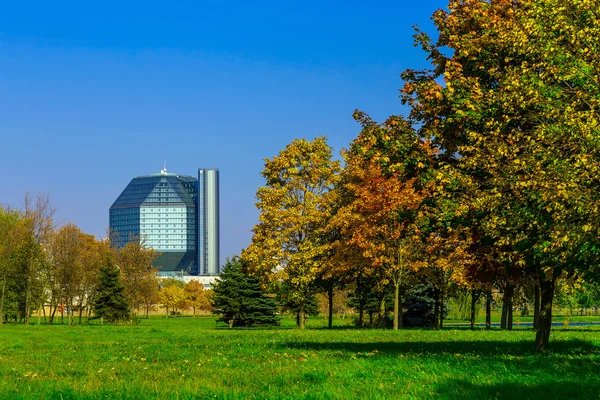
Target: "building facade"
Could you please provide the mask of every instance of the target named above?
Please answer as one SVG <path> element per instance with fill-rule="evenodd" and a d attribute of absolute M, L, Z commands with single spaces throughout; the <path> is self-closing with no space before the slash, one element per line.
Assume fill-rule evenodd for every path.
<path fill-rule="evenodd" d="M 136 177 L 130 182 L 110 208 L 109 213 L 109 225 L 113 243 L 117 246 L 122 246 L 132 240 L 143 240 L 145 244 L 161 253 L 154 263 L 162 276 L 200 275 L 205 276 L 217 275 L 220 271 L 219 188 L 219 171 L 215 169 L 198 169 L 198 178 L 168 173 L 165 168 L 160 173 Z"/>

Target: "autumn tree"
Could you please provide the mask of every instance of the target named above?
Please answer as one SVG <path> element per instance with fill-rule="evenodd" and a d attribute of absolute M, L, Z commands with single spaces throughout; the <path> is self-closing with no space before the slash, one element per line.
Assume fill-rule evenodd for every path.
<path fill-rule="evenodd" d="M 331 244 L 327 239 L 327 223 L 332 214 L 332 204 L 329 198 L 332 189 L 339 178 L 340 162 L 332 160 L 332 149 L 327 144 L 325 137 L 318 137 L 312 141 L 304 139 L 295 139 L 275 157 L 265 160 L 265 166 L 262 174 L 266 181 L 266 185 L 258 189 L 256 205 L 260 212 L 259 222 L 254 228 L 252 242 L 243 253 L 242 257 L 249 262 L 249 266 L 253 274 L 262 278 L 266 282 L 282 281 L 289 287 L 291 299 L 297 306 L 297 319 L 299 328 L 304 328 L 307 301 L 313 297 L 316 290 L 315 282 L 320 271 L 323 267 Z"/>
<path fill-rule="evenodd" d="M 421 140 L 407 122 L 402 117 L 390 117 L 384 124 L 378 125 L 365 114 L 357 112 L 354 117 L 362 124 L 363 129 L 345 153 L 344 188 L 350 195 L 346 205 L 341 206 L 333 222 L 340 227 L 344 240 L 336 242 L 336 246 L 358 249 L 366 262 L 364 266 L 366 275 L 380 274 L 381 289 L 390 282 L 394 289 L 394 330 L 402 326 L 402 294 L 408 285 L 410 276 L 416 268 L 421 250 L 417 220 L 419 210 L 426 196 L 427 190 L 423 184 L 422 173 L 427 170 L 432 150 L 428 142 Z"/>
<path fill-rule="evenodd" d="M 197 309 L 202 310 L 206 310 L 210 308 L 210 297 L 209 290 L 205 290 L 203 284 L 196 280 L 191 280 L 186 284 L 185 288 L 185 292 L 186 298 L 188 302 L 193 309 L 193 314 L 195 317 Z"/>
<path fill-rule="evenodd" d="M 422 134 L 430 137 L 445 150 L 446 160 L 471 179 L 468 189 L 471 206 L 481 211 L 484 216 L 479 222 L 484 233 L 493 239 L 503 261 L 519 268 L 526 274 L 538 276 L 541 292 L 541 308 L 535 347 L 542 349 L 547 347 L 551 328 L 552 304 L 556 279 L 564 273 L 584 272 L 598 264 L 599 208 L 590 205 L 599 204 L 599 190 L 598 101 L 600 58 L 593 40 L 600 32 L 596 2 L 590 0 L 578 1 L 539 0 L 511 1 L 456 0 L 449 3 L 448 11 L 437 11 L 433 18 L 440 35 L 436 42 L 420 31 L 416 36 L 417 43 L 427 52 L 434 68 L 428 71 L 407 71 L 402 75 L 407 82 L 403 89 L 404 101 L 411 106 L 413 119 L 419 124 Z"/>
<path fill-rule="evenodd" d="M 148 287 L 155 286 L 158 272 L 152 265 L 152 261 L 159 255 L 154 249 L 147 247 L 144 241 L 137 238 L 130 238 L 129 242 L 116 250 L 115 258 L 115 262 L 121 270 L 123 283 L 125 287 L 127 296 L 129 300 L 129 307 L 132 314 L 129 318 L 133 318 L 134 310 L 138 308 L 144 304 L 144 299 L 148 291 L 154 290 Z"/>
<path fill-rule="evenodd" d="M 180 285 L 169 285 L 161 288 L 158 293 L 158 298 L 160 303 L 165 307 L 166 311 L 166 318 L 168 318 L 169 313 L 177 314 L 177 310 L 181 308 L 185 308 L 186 294 L 184 288 Z"/>
<path fill-rule="evenodd" d="M 155 275 L 153 274 L 144 274 L 140 280 L 139 285 L 139 297 L 142 302 L 137 305 L 142 305 L 144 308 L 145 318 L 149 318 L 149 313 L 152 308 L 158 303 L 159 299 L 159 284 Z"/>
<path fill-rule="evenodd" d="M 50 261 L 52 273 L 49 277 L 53 287 L 50 291 L 53 297 L 58 291 L 58 298 L 50 303 L 57 306 L 60 301 L 62 315 L 66 308 L 68 325 L 72 323 L 76 297 L 79 296 L 80 322 L 82 309 L 85 302 L 85 295 L 82 291 L 83 287 L 92 282 L 86 282 L 89 270 L 97 268 L 97 264 L 89 265 L 91 253 L 95 251 L 95 240 L 93 236 L 84 234 L 79 228 L 72 224 L 66 224 L 52 234 L 49 245 Z M 52 324 L 52 315 L 50 320 Z"/>
<path fill-rule="evenodd" d="M 80 240 L 82 247 L 81 258 L 80 283 L 76 291 L 79 325 L 82 321 L 83 313 L 86 312 L 88 320 L 90 318 L 96 293 L 96 289 L 99 282 L 99 278 L 100 268 L 110 250 L 107 242 L 99 241 L 92 235 L 80 232 Z"/>

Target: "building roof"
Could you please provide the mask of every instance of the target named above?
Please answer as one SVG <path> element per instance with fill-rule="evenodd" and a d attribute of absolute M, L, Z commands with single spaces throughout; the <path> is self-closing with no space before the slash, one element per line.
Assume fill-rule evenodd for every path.
<path fill-rule="evenodd" d="M 133 206 L 152 205 L 182 205 L 195 207 L 195 203 L 191 193 L 183 184 L 188 183 L 196 184 L 197 180 L 190 176 L 180 176 L 176 174 L 166 173 L 162 173 L 144 176 L 139 176 L 131 180 L 110 208 L 135 207 Z"/>

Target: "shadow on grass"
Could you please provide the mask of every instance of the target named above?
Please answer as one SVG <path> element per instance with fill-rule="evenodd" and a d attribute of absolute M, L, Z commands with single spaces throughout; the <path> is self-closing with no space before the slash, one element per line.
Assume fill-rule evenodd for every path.
<path fill-rule="evenodd" d="M 331 352 L 325 357 L 346 360 L 350 354 L 357 358 L 371 358 L 388 357 L 393 363 L 397 362 L 401 365 L 407 359 L 401 356 L 413 357 L 411 362 L 433 372 L 441 378 L 426 389 L 427 398 L 448 399 L 600 399 L 600 347 L 588 341 L 576 339 L 551 341 L 551 352 L 535 353 L 533 341 L 525 340 L 512 342 L 491 340 L 473 341 L 450 341 L 417 342 L 367 342 L 363 343 L 347 342 L 290 342 L 282 344 L 281 347 L 309 352 L 314 351 Z"/>
<path fill-rule="evenodd" d="M 283 348 L 307 351 L 325 351 L 359 353 L 374 353 L 378 355 L 387 355 L 396 356 L 400 354 L 441 354 L 460 355 L 473 354 L 487 356 L 514 355 L 518 356 L 535 354 L 534 342 L 529 340 L 516 341 L 512 342 L 499 340 L 463 341 L 449 341 L 436 341 L 370 342 L 285 342 L 279 345 Z M 577 339 L 565 340 L 550 341 L 550 353 L 566 355 L 600 355 L 600 347 L 590 342 Z"/>
<path fill-rule="evenodd" d="M 600 399 L 600 379 L 593 377 L 589 379 L 582 379 L 575 376 L 575 371 L 571 370 L 572 374 L 563 375 L 553 374 L 533 383 L 527 383 L 503 382 L 490 384 L 482 383 L 473 383 L 466 380 L 454 379 L 447 380 L 440 384 L 434 385 L 434 395 L 438 398 L 467 399 L 546 399 Z"/>

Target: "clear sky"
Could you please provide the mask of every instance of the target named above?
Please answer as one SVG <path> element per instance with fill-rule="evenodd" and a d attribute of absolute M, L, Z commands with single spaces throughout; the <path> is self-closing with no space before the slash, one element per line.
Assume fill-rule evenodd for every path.
<path fill-rule="evenodd" d="M 359 133 L 359 127 L 352 119 L 353 110 L 359 108 L 380 121 L 392 114 L 405 114 L 397 95 L 402 83 L 398 75 L 405 69 L 426 66 L 423 52 L 413 47 L 412 24 L 432 33 L 431 14 L 448 3 L 440 0 L 404 1 L 226 1 L 208 0 L 204 1 L 106 1 L 98 2 L 4 1 L 0 7 L 0 167 L 3 172 L 0 203 L 19 207 L 24 191 L 50 193 L 57 208 L 58 223 L 74 222 L 85 231 L 102 237 L 108 225 L 108 208 L 134 176 L 159 172 L 166 157 L 169 172 L 195 176 L 199 167 L 209 168 L 213 165 L 221 171 L 221 242 L 223 259 L 238 252 L 249 243 L 258 214 L 254 206 L 256 189 L 264 183 L 260 175 L 264 158 L 274 156 L 294 138 L 326 135 L 337 153 Z"/>

